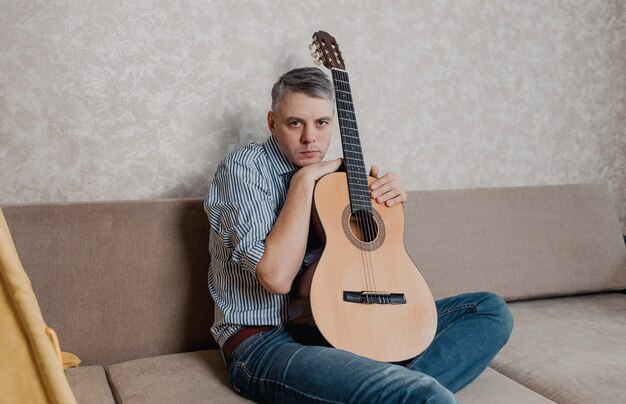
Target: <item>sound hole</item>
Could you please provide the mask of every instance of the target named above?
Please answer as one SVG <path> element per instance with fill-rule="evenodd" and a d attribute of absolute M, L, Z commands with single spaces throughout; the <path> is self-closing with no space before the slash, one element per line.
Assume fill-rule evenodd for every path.
<path fill-rule="evenodd" d="M 349 205 L 347 205 L 342 214 L 342 227 L 345 235 L 352 244 L 361 250 L 368 251 L 373 251 L 379 248 L 384 242 L 386 235 L 385 224 L 383 219 L 375 209 L 371 212 L 365 211 L 358 211 L 353 214 Z"/>
<path fill-rule="evenodd" d="M 364 210 L 358 210 L 350 216 L 350 229 L 355 238 L 363 242 L 369 243 L 375 240 L 378 235 L 378 224 L 371 212 Z"/>

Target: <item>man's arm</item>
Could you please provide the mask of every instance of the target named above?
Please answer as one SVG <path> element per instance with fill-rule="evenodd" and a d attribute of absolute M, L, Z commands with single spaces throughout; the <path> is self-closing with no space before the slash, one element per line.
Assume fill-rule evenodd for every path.
<path fill-rule="evenodd" d="M 276 294 L 284 294 L 289 293 L 292 283 L 300 268 L 306 250 L 313 194 L 315 182 L 324 175 L 336 171 L 341 163 L 341 158 L 309 165 L 301 168 L 292 178 L 285 202 L 282 209 L 265 241 L 265 251 L 256 269 L 258 279 L 267 290 Z"/>

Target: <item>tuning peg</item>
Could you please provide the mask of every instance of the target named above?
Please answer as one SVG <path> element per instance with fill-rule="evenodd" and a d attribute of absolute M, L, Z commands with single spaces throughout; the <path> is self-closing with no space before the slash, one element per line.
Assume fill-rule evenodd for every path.
<path fill-rule="evenodd" d="M 316 66 L 320 66 L 321 62 L 317 59 L 316 58 L 313 62 Z"/>
<path fill-rule="evenodd" d="M 314 43 L 312 41 L 312 43 L 308 45 L 308 49 L 311 51 L 312 51 L 314 47 Z"/>
<path fill-rule="evenodd" d="M 315 52 L 310 52 L 310 56 L 314 59 L 317 59 L 318 58 L 318 54 Z"/>

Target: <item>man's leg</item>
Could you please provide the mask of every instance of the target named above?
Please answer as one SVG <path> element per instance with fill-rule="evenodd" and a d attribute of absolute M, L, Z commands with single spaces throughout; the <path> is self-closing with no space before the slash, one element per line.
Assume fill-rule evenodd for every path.
<path fill-rule="evenodd" d="M 243 342 L 233 353 L 233 360 L 228 366 L 231 382 L 237 391 L 248 397 L 259 402 L 284 403 L 380 403 L 453 403 L 457 401 L 451 392 L 442 386 L 432 377 L 402 366 L 375 361 L 348 352 L 327 347 L 303 345 L 295 341 L 291 335 L 281 327 L 258 334 Z"/>
<path fill-rule="evenodd" d="M 497 295 L 489 292 L 478 292 L 458 295 L 437 301 L 438 323 L 435 338 L 429 347 L 417 358 L 404 364 L 410 369 L 427 374 L 437 379 L 439 383 L 453 392 L 457 392 L 483 372 L 493 358 L 507 342 L 513 327 L 513 319 L 504 300 Z"/>

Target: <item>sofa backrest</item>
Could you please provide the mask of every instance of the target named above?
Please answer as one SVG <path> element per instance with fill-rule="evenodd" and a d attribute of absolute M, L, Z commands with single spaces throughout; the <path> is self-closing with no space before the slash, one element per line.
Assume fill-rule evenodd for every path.
<path fill-rule="evenodd" d="M 10 205 L 2 207 L 23 265 L 31 280 L 46 322 L 57 331 L 63 350 L 77 354 L 85 364 L 107 364 L 135 358 L 194 350 L 215 346 L 209 331 L 213 316 L 213 306 L 207 287 L 208 250 L 208 225 L 201 198 L 184 199 L 62 204 Z M 410 192 L 405 208 L 405 247 L 427 281 L 436 298 L 469 291 L 491 290 L 510 300 L 626 289 L 626 252 L 614 206 L 606 187 L 601 185 L 563 185 L 553 186 Z"/>
<path fill-rule="evenodd" d="M 40 304 L 45 321 L 57 331 L 62 350 L 77 354 L 85 364 L 108 364 L 135 358 L 208 348 L 214 343 L 209 331 L 213 316 L 211 299 L 207 289 L 208 248 L 208 223 L 200 199 L 190 199 L 6 206 L 3 210 L 16 247 Z"/>
<path fill-rule="evenodd" d="M 468 291 L 489 290 L 498 293 L 508 301 L 619 290 L 626 288 L 626 249 L 612 198 L 606 186 L 595 184 L 575 184 L 569 185 L 427 191 L 411 192 L 405 207 L 405 247 L 431 287 L 435 299 Z"/>

